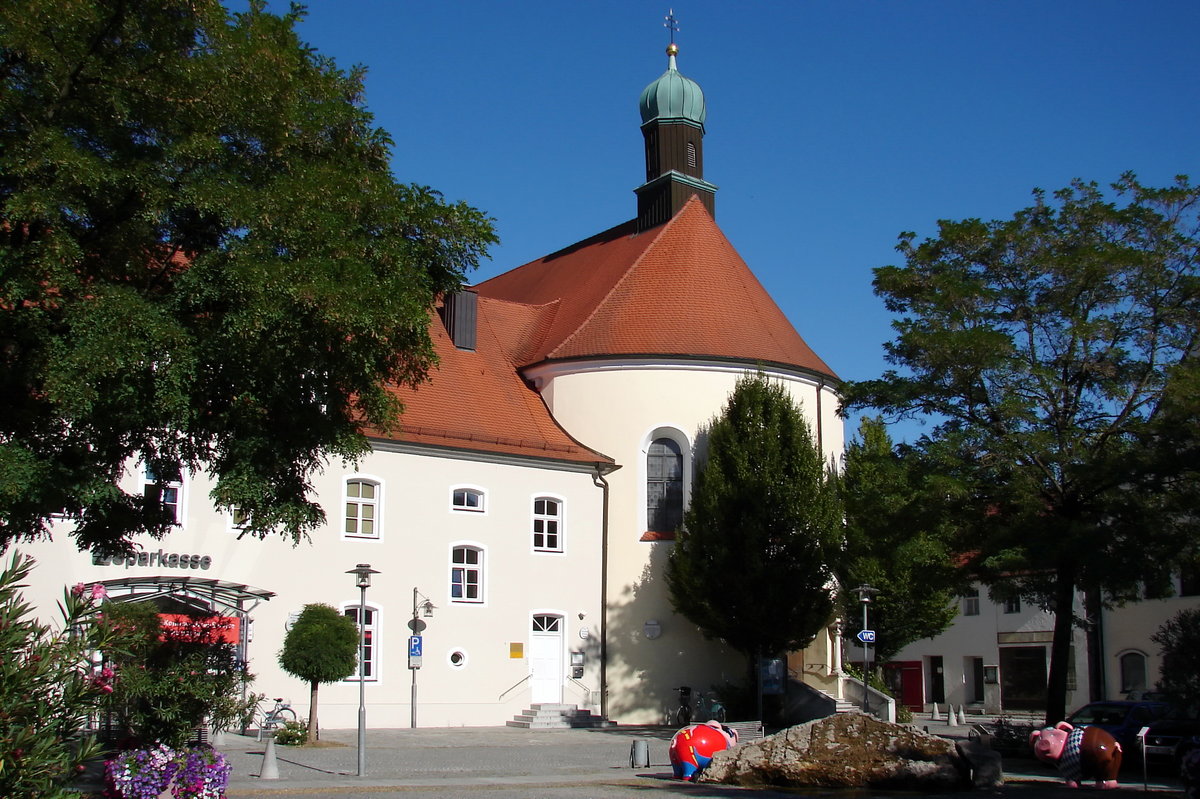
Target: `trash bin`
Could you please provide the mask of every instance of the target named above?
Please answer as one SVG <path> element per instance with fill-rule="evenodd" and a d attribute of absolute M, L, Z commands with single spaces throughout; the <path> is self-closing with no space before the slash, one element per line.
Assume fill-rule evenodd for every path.
<path fill-rule="evenodd" d="M 649 766 L 649 744 L 647 740 L 643 739 L 636 739 L 631 742 L 630 765 L 631 768 L 644 768 Z"/>

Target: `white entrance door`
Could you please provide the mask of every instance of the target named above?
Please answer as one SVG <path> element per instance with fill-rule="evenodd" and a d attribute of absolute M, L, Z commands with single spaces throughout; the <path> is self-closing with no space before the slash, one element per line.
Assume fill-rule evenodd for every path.
<path fill-rule="evenodd" d="M 563 626 L 563 617 L 555 615 L 534 615 L 532 621 L 530 654 L 531 684 L 531 703 L 557 704 L 562 702 L 562 688 L 564 671 L 562 650 L 563 646 L 562 632 Z"/>

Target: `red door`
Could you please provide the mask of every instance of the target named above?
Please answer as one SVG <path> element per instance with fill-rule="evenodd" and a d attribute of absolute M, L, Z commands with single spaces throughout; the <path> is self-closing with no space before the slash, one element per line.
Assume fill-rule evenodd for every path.
<path fill-rule="evenodd" d="M 923 711 L 924 696 L 921 661 L 895 661 L 884 664 L 884 673 L 887 684 L 898 698 L 899 703 L 914 711 Z"/>

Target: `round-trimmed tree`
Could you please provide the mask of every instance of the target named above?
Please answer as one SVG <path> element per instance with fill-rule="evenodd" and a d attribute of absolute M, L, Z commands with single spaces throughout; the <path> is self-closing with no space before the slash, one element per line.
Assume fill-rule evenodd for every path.
<path fill-rule="evenodd" d="M 359 634 L 357 626 L 352 619 L 326 604 L 307 604 L 285 637 L 283 648 L 279 654 L 279 663 L 285 671 L 310 683 L 310 706 L 307 739 L 310 743 L 318 737 L 318 688 L 320 683 L 336 682 L 352 675 L 356 669 Z"/>

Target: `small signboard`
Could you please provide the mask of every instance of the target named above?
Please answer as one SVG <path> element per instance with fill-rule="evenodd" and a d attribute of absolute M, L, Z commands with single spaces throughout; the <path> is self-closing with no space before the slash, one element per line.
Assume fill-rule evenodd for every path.
<path fill-rule="evenodd" d="M 408 666 L 411 669 L 420 669 L 422 664 L 423 638 L 419 635 L 414 635 L 409 637 Z"/>
<path fill-rule="evenodd" d="M 876 634 L 874 630 L 865 629 L 860 631 L 857 635 L 858 640 L 864 644 L 876 642 Z"/>

